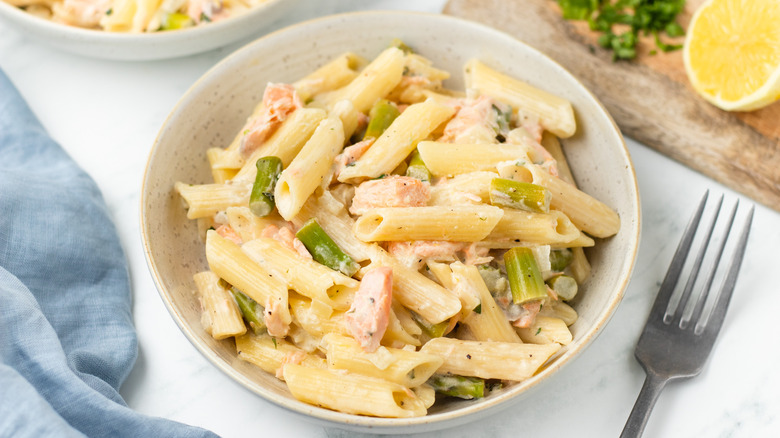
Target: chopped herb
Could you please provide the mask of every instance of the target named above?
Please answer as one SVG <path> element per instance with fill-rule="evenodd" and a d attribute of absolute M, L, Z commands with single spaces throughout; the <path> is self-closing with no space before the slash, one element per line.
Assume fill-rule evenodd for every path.
<path fill-rule="evenodd" d="M 479 314 L 481 314 L 482 308 L 481 303 L 478 305 L 473 309 L 474 313 Z"/>
<path fill-rule="evenodd" d="M 543 328 L 539 327 L 536 332 L 535 335 L 539 335 L 542 330 L 542 329 Z"/>
<path fill-rule="evenodd" d="M 380 175 L 377 177 L 372 179 L 377 180 L 378 180 L 386 178 L 389 175 L 385 174 L 382 174 Z"/>
<path fill-rule="evenodd" d="M 273 337 L 271 338 L 275 348 L 276 349 L 278 348 L 277 341 L 275 337 Z"/>
<path fill-rule="evenodd" d="M 663 32 L 671 38 L 684 36 L 684 30 L 676 21 L 677 16 L 684 9 L 685 0 L 558 0 L 564 18 L 574 20 L 587 20 L 591 29 L 602 33 L 598 40 L 598 45 L 613 52 L 613 61 L 632 59 L 636 57 L 636 48 L 640 32 L 645 35 L 654 35 L 656 46 L 664 52 L 679 49 L 683 46 L 676 44 L 667 44 L 660 41 L 659 34 Z M 613 29 L 613 25 L 621 25 L 628 26 L 629 30 L 619 34 Z"/>
<path fill-rule="evenodd" d="M 112 15 L 113 11 L 112 7 L 111 9 L 110 7 L 105 13 L 105 15 L 109 16 Z"/>
<path fill-rule="evenodd" d="M 200 21 L 205 22 L 210 22 L 213 20 L 203 12 L 202 12 L 200 16 Z"/>

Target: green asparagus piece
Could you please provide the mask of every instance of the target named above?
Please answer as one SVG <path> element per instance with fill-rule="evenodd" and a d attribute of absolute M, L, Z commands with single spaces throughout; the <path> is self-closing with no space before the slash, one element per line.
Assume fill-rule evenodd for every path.
<path fill-rule="evenodd" d="M 194 22 L 187 14 L 176 12 L 174 12 L 163 16 L 161 21 L 160 30 L 174 30 L 181 29 L 189 27 L 194 26 Z"/>
<path fill-rule="evenodd" d="M 498 206 L 506 207 L 540 213 L 548 213 L 550 204 L 551 196 L 550 191 L 543 187 L 535 184 L 522 182 L 501 178 L 495 178 L 491 180 L 489 194 L 491 204 Z"/>
<path fill-rule="evenodd" d="M 482 398 L 484 395 L 485 385 L 485 381 L 481 378 L 452 375 L 435 374 L 426 382 L 431 385 L 436 392 L 449 396 L 467 399 Z"/>
<path fill-rule="evenodd" d="M 231 287 L 231 292 L 237 303 L 240 311 L 245 319 L 249 324 L 255 334 L 260 334 L 266 331 L 267 327 L 265 323 L 263 314 L 264 308 L 258 303 L 246 295 L 235 287 Z"/>
<path fill-rule="evenodd" d="M 437 338 L 443 336 L 450 323 L 448 319 L 437 324 L 433 324 L 429 322 L 415 312 L 409 311 L 412 317 L 418 325 L 428 337 L 433 338 Z"/>
<path fill-rule="evenodd" d="M 341 272 L 350 277 L 356 273 L 359 269 L 360 265 L 342 250 L 327 234 L 318 223 L 314 217 L 306 222 L 296 234 L 296 236 L 304 245 L 312 256 L 314 260 L 330 268 Z"/>
<path fill-rule="evenodd" d="M 515 247 L 504 253 L 504 260 L 514 304 L 522 304 L 531 301 L 542 299 L 547 297 L 547 291 L 540 270 L 531 250 L 525 247 Z"/>
<path fill-rule="evenodd" d="M 410 54 L 414 53 L 414 50 L 403 42 L 400 38 L 396 38 L 391 41 L 390 47 L 395 47 L 401 50 L 406 54 Z"/>
<path fill-rule="evenodd" d="M 557 294 L 559 298 L 565 301 L 573 299 L 576 295 L 578 290 L 578 286 L 576 281 L 573 277 L 566 275 L 558 275 L 547 280 L 547 285 Z"/>
<path fill-rule="evenodd" d="M 370 111 L 369 116 L 370 119 L 364 135 L 364 139 L 373 138 L 378 138 L 392 123 L 400 114 L 398 108 L 390 102 L 384 99 L 379 99 L 374 105 Z"/>
<path fill-rule="evenodd" d="M 257 174 L 250 197 L 249 206 L 250 210 L 257 216 L 262 217 L 269 215 L 273 210 L 275 206 L 274 197 L 274 190 L 280 174 L 282 171 L 282 163 L 279 157 L 269 156 L 258 159 L 256 163 L 257 170 Z"/>
<path fill-rule="evenodd" d="M 505 278 L 497 268 L 484 264 L 477 267 L 481 276 L 492 296 L 495 298 L 503 296 L 508 293 L 507 288 L 508 284 Z"/>
<path fill-rule="evenodd" d="M 418 179 L 422 181 L 431 181 L 432 175 L 422 159 L 419 151 L 415 149 L 411 156 L 406 172 L 406 176 L 413 177 Z"/>
<path fill-rule="evenodd" d="M 564 248 L 562 249 L 552 250 L 550 253 L 550 257 L 551 269 L 554 271 L 563 271 L 571 262 L 573 258 L 573 254 L 570 248 Z"/>
<path fill-rule="evenodd" d="M 496 134 L 502 136 L 507 133 L 510 129 L 510 125 L 512 114 L 512 108 L 509 106 L 507 111 L 502 111 L 497 105 L 493 105 L 493 108 L 496 113 Z"/>

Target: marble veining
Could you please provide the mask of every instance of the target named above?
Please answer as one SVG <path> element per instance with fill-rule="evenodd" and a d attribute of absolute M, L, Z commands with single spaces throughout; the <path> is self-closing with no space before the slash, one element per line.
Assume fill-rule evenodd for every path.
<path fill-rule="evenodd" d="M 121 391 L 129 406 L 141 412 L 208 428 L 228 438 L 248 435 L 343 438 L 365 436 L 314 424 L 262 400 L 230 379 L 204 359 L 173 323 L 153 284 L 144 259 L 138 223 L 139 189 L 149 150 L 160 126 L 185 90 L 212 65 L 251 39 L 199 55 L 173 60 L 134 63 L 97 60 L 59 52 L 3 26 L 0 30 L 0 64 L 53 136 L 97 182 L 106 199 L 129 261 L 134 297 L 134 319 L 138 331 L 140 355 L 137 364 Z M 632 280 L 621 304 L 605 329 L 583 354 L 517 404 L 476 422 L 454 429 L 416 435 L 422 437 L 555 437 L 568 436 L 601 437 L 618 436 L 644 379 L 644 373 L 633 357 L 633 348 L 691 210 L 705 189 L 750 204 L 749 200 L 635 142 L 627 140 L 639 181 L 643 218 L 642 241 Z M 722 333 L 701 376 L 670 384 L 661 396 L 645 433 L 649 437 L 780 437 L 780 357 L 774 336 L 779 296 L 780 272 L 776 249 L 780 247 L 780 214 L 758 205 L 744 265 Z M 302 0 L 298 12 L 261 31 L 266 31 L 324 14 L 363 9 L 403 9 L 440 12 L 445 0 L 414 1 Z"/>

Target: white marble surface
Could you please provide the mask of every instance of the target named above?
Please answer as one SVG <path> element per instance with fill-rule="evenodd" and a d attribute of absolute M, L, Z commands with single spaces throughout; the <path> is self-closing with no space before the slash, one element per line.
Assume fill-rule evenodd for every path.
<path fill-rule="evenodd" d="M 352 437 L 351 433 L 314 425 L 263 400 L 236 384 L 207 362 L 189 343 L 166 312 L 147 270 L 139 234 L 139 190 L 147 156 L 159 127 L 180 96 L 208 68 L 247 41 L 201 55 L 167 61 L 126 63 L 90 59 L 56 51 L 33 41 L 0 23 L 0 66 L 13 81 L 54 138 L 93 176 L 102 190 L 115 221 L 129 261 L 134 293 L 134 316 L 139 336 L 139 358 L 121 393 L 131 407 L 139 411 L 207 428 L 225 437 L 278 434 L 307 437 Z M 706 188 L 726 194 L 728 200 L 738 198 L 732 191 L 628 139 L 639 181 L 643 215 L 642 242 L 632 281 L 616 314 L 600 336 L 581 356 L 542 386 L 532 397 L 483 421 L 424 436 L 524 436 L 549 437 L 570 436 L 603 437 L 618 436 L 645 376 L 632 351 L 683 228 L 696 201 Z M 671 384 L 661 396 L 645 433 L 650 437 L 743 437 L 780 436 L 780 353 L 775 348 L 776 310 L 780 305 L 780 264 L 776 255 L 780 244 L 780 214 L 758 205 L 748 252 L 722 334 L 701 376 Z M 303 0 L 299 12 L 272 27 L 276 28 L 319 15 L 357 9 L 407 9 L 439 12 L 445 1 L 371 1 Z"/>

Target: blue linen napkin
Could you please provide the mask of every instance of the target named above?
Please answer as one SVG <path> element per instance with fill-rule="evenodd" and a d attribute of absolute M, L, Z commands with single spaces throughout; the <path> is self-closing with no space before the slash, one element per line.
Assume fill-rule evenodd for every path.
<path fill-rule="evenodd" d="M 118 391 L 137 358 L 137 340 L 131 317 L 131 294 L 125 257 L 103 198 L 95 183 L 48 135 L 4 73 L 0 69 L 0 360 L 0 437 L 88 436 L 93 437 L 211 437 L 214 433 L 167 420 L 143 415 L 128 408 Z"/>

